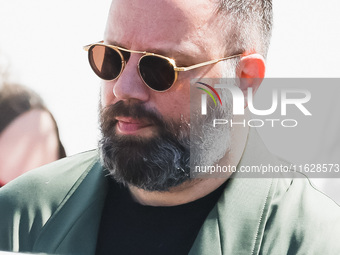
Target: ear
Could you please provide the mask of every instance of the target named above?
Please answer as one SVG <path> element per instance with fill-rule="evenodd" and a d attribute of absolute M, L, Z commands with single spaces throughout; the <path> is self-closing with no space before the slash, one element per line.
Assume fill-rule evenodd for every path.
<path fill-rule="evenodd" d="M 253 97 L 262 82 L 263 79 L 265 74 L 265 61 L 262 55 L 258 54 L 252 54 L 242 57 L 236 70 L 236 74 L 240 79 L 240 88 L 242 91 L 244 95 L 245 101 L 245 107 L 247 107 L 247 103 L 248 88 L 252 88 L 253 93 Z"/>

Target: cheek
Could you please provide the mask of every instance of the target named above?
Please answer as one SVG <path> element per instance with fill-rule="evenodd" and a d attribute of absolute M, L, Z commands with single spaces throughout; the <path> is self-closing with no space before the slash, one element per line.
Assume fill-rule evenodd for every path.
<path fill-rule="evenodd" d="M 190 123 L 190 106 L 188 102 L 183 100 L 177 100 L 173 98 L 171 98 L 167 100 L 163 100 L 162 106 L 158 108 L 159 111 L 163 117 L 167 120 L 172 120 L 176 122 L 185 121 L 189 123 Z"/>
<path fill-rule="evenodd" d="M 203 96 L 201 95 L 205 93 L 203 91 L 197 88 L 199 86 L 193 85 L 191 89 L 190 102 L 190 108 L 191 112 L 196 114 L 201 112 L 202 97 Z"/>
<path fill-rule="evenodd" d="M 107 106 L 114 103 L 115 97 L 113 93 L 113 82 L 111 82 L 101 81 L 101 88 L 100 93 L 101 105 L 102 107 Z"/>
<path fill-rule="evenodd" d="M 190 83 L 188 82 L 185 87 L 179 86 L 166 92 L 158 97 L 156 104 L 159 111 L 165 118 L 170 118 L 177 121 L 183 119 L 189 122 L 190 120 Z"/>

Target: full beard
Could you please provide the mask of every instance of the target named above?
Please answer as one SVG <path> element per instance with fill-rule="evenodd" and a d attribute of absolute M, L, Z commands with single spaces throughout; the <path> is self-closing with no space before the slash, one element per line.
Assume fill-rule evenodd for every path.
<path fill-rule="evenodd" d="M 190 170 L 192 165 L 211 165 L 215 163 L 225 155 L 229 148 L 230 130 L 226 125 L 222 126 L 217 129 L 212 126 L 212 119 L 217 118 L 230 117 L 231 115 L 229 110 L 218 109 L 215 113 L 203 118 L 200 114 L 191 114 L 191 119 L 194 115 L 198 117 L 193 120 L 191 126 L 182 118 L 177 122 L 171 120 L 165 121 L 157 111 L 146 109 L 143 104 L 127 104 L 120 100 L 116 104 L 108 106 L 100 110 L 100 122 L 102 138 L 99 143 L 101 159 L 102 163 L 109 173 L 116 181 L 125 185 L 132 185 L 147 191 L 166 191 L 183 183 L 191 181 L 190 176 Z M 127 135 L 120 135 L 116 133 L 117 116 L 129 117 L 146 120 L 157 128 L 157 130 L 153 137 L 146 137 Z M 231 109 L 228 106 L 224 109 Z"/>
<path fill-rule="evenodd" d="M 109 173 L 116 181 L 127 185 L 131 185 L 149 191 L 165 191 L 172 187 L 177 186 L 190 179 L 190 144 L 189 125 L 183 121 L 177 124 L 173 121 L 164 121 L 162 117 L 154 111 L 147 110 L 142 104 L 135 104 L 125 105 L 124 101 L 120 101 L 115 104 L 101 109 L 100 118 L 102 137 L 100 141 L 100 150 L 102 163 Z M 155 136 L 146 138 L 138 136 L 120 135 L 116 133 L 117 116 L 131 117 L 137 119 L 142 118 L 158 128 Z"/>

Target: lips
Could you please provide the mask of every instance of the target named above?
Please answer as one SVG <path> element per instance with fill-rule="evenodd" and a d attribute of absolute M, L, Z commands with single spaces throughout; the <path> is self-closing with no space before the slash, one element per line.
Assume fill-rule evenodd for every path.
<path fill-rule="evenodd" d="M 139 119 L 135 119 L 126 117 L 118 117 L 116 118 L 118 122 L 117 125 L 117 131 L 122 134 L 135 134 L 142 133 L 142 130 L 152 125 L 150 123 Z"/>

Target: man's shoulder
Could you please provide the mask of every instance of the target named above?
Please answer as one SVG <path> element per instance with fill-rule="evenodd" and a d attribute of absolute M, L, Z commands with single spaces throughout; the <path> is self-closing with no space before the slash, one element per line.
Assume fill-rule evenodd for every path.
<path fill-rule="evenodd" d="M 90 151 L 60 160 L 28 172 L 9 183 L 0 189 L 0 202 L 1 206 L 0 215 L 0 250 L 21 250 L 32 251 L 34 245 L 46 223 L 54 216 L 73 195 L 77 189 L 89 174 L 93 173 L 92 169 L 99 169 L 97 151 Z"/>
<path fill-rule="evenodd" d="M 0 202 L 14 204 L 17 206 L 19 204 L 33 203 L 33 201 L 43 203 L 43 200 L 49 200 L 51 204 L 52 202 L 59 203 L 62 198 L 67 194 L 77 180 L 98 161 L 98 154 L 96 150 L 93 150 L 62 159 L 30 171 L 9 183 L 0 189 Z"/>
<path fill-rule="evenodd" d="M 311 183 L 309 179 L 300 177 L 291 179 L 278 179 L 276 188 L 271 201 L 271 205 L 266 218 L 266 226 L 264 232 L 263 250 L 270 254 L 274 250 L 279 248 L 281 251 L 287 249 L 295 252 L 304 251 L 310 254 L 318 254 L 317 251 L 327 254 L 333 254 L 334 251 L 340 252 L 340 245 L 337 239 L 340 235 L 340 207 L 332 200 L 314 187 Z"/>
<path fill-rule="evenodd" d="M 340 219 L 340 206 L 330 198 L 317 189 L 312 183 L 311 180 L 297 173 L 294 178 L 288 179 L 283 178 L 277 180 L 277 184 L 272 201 L 272 206 L 277 207 L 278 210 L 283 210 L 287 209 L 286 215 L 296 214 L 296 217 L 301 217 L 300 221 L 306 221 L 310 220 L 314 221 L 320 220 L 324 220 L 328 221 L 331 215 Z M 317 214 L 321 217 L 315 218 Z"/>

